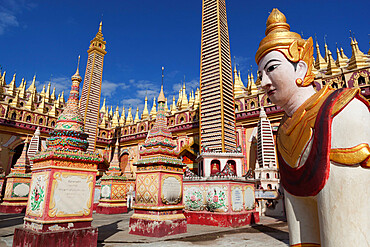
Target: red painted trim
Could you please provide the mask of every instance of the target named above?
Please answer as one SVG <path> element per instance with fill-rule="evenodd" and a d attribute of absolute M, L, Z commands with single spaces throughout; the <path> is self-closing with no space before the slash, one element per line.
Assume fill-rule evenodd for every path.
<path fill-rule="evenodd" d="M 97 247 L 98 232 L 98 228 L 91 227 L 75 230 L 62 230 L 54 232 L 39 232 L 19 227 L 15 229 L 13 241 L 13 246 L 37 246 L 60 247 L 80 246 L 89 247 Z"/>
<path fill-rule="evenodd" d="M 236 227 L 248 225 L 260 222 L 260 220 L 258 212 L 236 213 L 219 213 L 200 211 L 185 211 L 184 214 L 186 216 L 188 225 L 189 224 L 206 225 L 222 227 Z"/>
<path fill-rule="evenodd" d="M 329 157 L 331 146 L 331 129 L 333 116 L 331 114 L 333 107 L 340 96 L 346 89 L 340 89 L 335 91 L 325 100 L 318 113 L 314 127 L 313 144 L 309 155 L 304 165 L 297 168 L 293 168 L 285 162 L 278 150 L 277 154 L 280 166 L 281 180 L 284 189 L 291 194 L 297 196 L 314 196 L 319 193 L 326 183 L 330 172 L 330 161 Z"/>

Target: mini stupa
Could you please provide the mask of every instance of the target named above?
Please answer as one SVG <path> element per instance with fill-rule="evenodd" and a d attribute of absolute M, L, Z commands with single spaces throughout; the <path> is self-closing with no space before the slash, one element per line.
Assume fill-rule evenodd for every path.
<path fill-rule="evenodd" d="M 119 138 L 117 138 L 113 157 L 111 161 L 107 172 L 101 178 L 101 194 L 99 202 L 96 209 L 96 213 L 105 214 L 112 214 L 127 213 L 127 192 L 129 191 L 130 185 L 134 186 L 134 181 L 129 181 L 122 173 L 119 162 Z"/>
<path fill-rule="evenodd" d="M 160 237 L 174 234 L 183 233 L 187 231 L 186 219 L 183 213 L 184 206 L 182 201 L 183 181 L 183 164 L 177 157 L 176 145 L 167 126 L 167 119 L 165 115 L 165 99 L 162 85 L 160 94 L 158 98 L 158 110 L 154 126 L 149 132 L 140 152 L 141 158 L 133 165 L 137 165 L 136 190 L 136 198 L 134 207 L 134 213 L 130 219 L 129 233 L 139 235 L 155 237 Z"/>
<path fill-rule="evenodd" d="M 6 177 L 6 184 L 5 193 L 3 201 L 0 205 L 0 212 L 7 213 L 20 213 L 25 211 L 27 204 L 28 197 L 31 179 L 30 166 L 27 154 L 28 138 L 26 139 L 21 155 L 12 169 L 11 167 L 11 171 Z"/>
<path fill-rule="evenodd" d="M 77 67 L 77 71 L 72 77 L 72 85 L 69 98 L 64 111 L 58 118 L 55 129 L 50 133 L 51 137 L 47 141 L 47 149 L 36 154 L 32 159 L 33 163 L 31 187 L 23 227 L 15 229 L 13 246 L 96 246 L 98 233 L 97 229 L 91 226 L 92 218 L 94 189 L 97 169 L 97 165 L 103 162 L 103 158 L 97 153 L 90 153 L 86 152 L 88 145 L 87 136 L 84 132 L 83 119 L 79 110 L 79 85 L 82 80 Z"/>

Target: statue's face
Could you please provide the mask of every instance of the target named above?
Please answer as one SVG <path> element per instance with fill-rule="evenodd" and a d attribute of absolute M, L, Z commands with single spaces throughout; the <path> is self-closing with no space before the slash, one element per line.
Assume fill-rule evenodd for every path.
<path fill-rule="evenodd" d="M 259 77 L 263 89 L 267 94 L 271 101 L 275 104 L 281 107 L 287 104 L 288 100 L 298 91 L 298 87 L 295 82 L 299 75 L 299 74 L 290 61 L 286 59 L 284 55 L 278 51 L 271 51 L 264 56 L 260 61 L 258 65 L 258 69 Z"/>

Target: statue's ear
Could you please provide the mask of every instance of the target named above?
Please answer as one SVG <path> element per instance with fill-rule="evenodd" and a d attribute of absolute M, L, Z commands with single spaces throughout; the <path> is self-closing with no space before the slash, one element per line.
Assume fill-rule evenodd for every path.
<path fill-rule="evenodd" d="M 304 79 L 306 75 L 308 70 L 308 66 L 307 66 L 306 62 L 305 62 L 302 60 L 300 60 L 297 65 L 296 72 L 297 78 L 301 78 L 304 82 Z"/>

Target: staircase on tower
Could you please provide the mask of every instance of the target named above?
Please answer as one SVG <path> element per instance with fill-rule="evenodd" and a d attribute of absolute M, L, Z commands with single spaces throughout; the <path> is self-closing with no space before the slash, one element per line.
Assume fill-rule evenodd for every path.
<path fill-rule="evenodd" d="M 40 127 L 37 127 L 37 128 L 32 138 L 31 139 L 27 152 L 27 155 L 30 160 L 30 164 L 32 168 L 33 162 L 30 158 L 32 158 L 37 152 L 41 151 L 41 147 L 40 132 Z"/>

